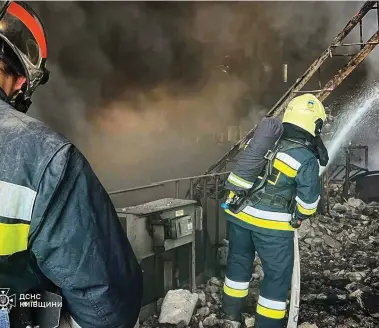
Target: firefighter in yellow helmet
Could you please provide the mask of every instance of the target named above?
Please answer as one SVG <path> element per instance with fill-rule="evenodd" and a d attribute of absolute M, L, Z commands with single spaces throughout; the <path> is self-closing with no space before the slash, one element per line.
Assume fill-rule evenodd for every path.
<path fill-rule="evenodd" d="M 232 204 L 224 210 L 229 226 L 229 253 L 224 287 L 223 310 L 228 319 L 239 321 L 244 299 L 248 293 L 248 288 L 252 275 L 255 252 L 259 255 L 262 263 L 264 274 L 256 311 L 255 328 L 283 328 L 286 309 L 286 302 L 291 283 L 294 257 L 293 234 L 295 229 L 300 226 L 301 221 L 313 215 L 316 211 L 320 197 L 319 164 L 325 166 L 328 159 L 327 152 L 319 136 L 326 116 L 322 103 L 314 95 L 306 94 L 295 98 L 289 103 L 281 122 L 272 117 L 263 119 L 254 136 L 250 141 L 229 176 L 225 187 L 242 200 L 236 205 Z M 275 145 L 275 155 L 270 162 L 266 161 L 264 166 L 273 165 L 269 176 L 265 175 L 260 167 L 261 174 L 253 175 L 254 169 L 251 164 L 260 162 L 255 159 L 271 130 L 281 134 Z M 255 187 L 261 185 L 260 189 Z"/>

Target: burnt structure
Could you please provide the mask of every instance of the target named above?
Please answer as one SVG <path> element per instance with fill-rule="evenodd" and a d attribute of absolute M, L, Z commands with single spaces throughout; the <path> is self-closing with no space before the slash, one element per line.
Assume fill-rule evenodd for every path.
<path fill-rule="evenodd" d="M 332 43 L 311 65 L 296 81 L 271 109 L 268 115 L 279 116 L 292 98 L 302 93 L 313 93 L 323 101 L 332 93 L 335 89 L 369 54 L 379 42 L 379 1 L 368 1 L 362 7 L 347 24 L 343 30 L 336 36 Z M 180 179 L 172 179 L 144 186 L 115 191 L 110 193 L 112 195 L 142 191 L 144 194 L 148 189 L 172 186 L 160 194 L 160 198 L 173 196 L 177 199 L 183 198 L 194 199 L 203 208 L 202 223 L 202 230 L 194 232 L 197 247 L 195 256 L 196 266 L 196 271 L 194 275 L 208 277 L 217 272 L 216 260 L 218 247 L 226 233 L 226 226 L 224 221 L 220 220 L 220 201 L 225 195 L 222 185 L 228 173 L 224 172 L 247 141 L 253 136 L 255 129 L 254 127 L 226 153 L 221 159 L 211 166 L 203 175 Z M 347 64 L 339 70 L 335 74 L 325 85 L 316 90 L 303 90 L 310 80 L 319 78 L 319 73 L 322 66 L 328 59 L 340 55 L 351 58 Z M 363 19 L 370 10 L 375 10 L 378 17 L 378 29 L 366 43 L 362 38 Z M 359 28 L 360 41 L 356 43 L 341 43 L 357 25 Z M 348 187 L 352 172 L 350 162 L 349 151 L 344 169 L 346 180 L 344 188 Z M 356 45 L 360 49 L 354 54 L 337 54 L 335 50 Z M 146 295 L 144 306 L 153 301 L 152 297 Z M 189 282 L 189 276 L 183 276 L 182 286 Z M 182 271 L 189 272 L 188 268 Z M 146 315 L 141 314 L 141 319 Z M 179 190 L 179 184 L 183 188 Z"/>
<path fill-rule="evenodd" d="M 345 27 L 335 38 L 328 48 L 320 55 L 275 104 L 268 113 L 267 115 L 278 116 L 282 113 L 292 98 L 302 93 L 313 93 L 323 102 L 346 77 L 354 71 L 362 61 L 366 58 L 379 42 L 379 1 L 367 1 L 348 23 Z M 319 79 L 322 66 L 327 60 L 336 56 L 350 57 L 349 61 L 343 68 L 338 70 L 332 78 L 323 86 L 319 89 L 315 90 L 302 90 L 312 78 Z M 219 160 L 203 173 L 206 174 L 222 171 L 228 164 L 238 153 L 243 147 L 246 142 L 253 136 L 256 126 L 241 139 Z M 367 42 L 363 41 L 363 20 L 370 10 L 375 10 L 378 18 L 378 29 Z M 353 43 L 342 43 L 357 25 L 359 25 L 359 42 Z M 341 54 L 335 53 L 337 49 L 343 47 L 349 47 L 352 46 L 357 46 L 361 49 L 355 54 Z M 199 183 L 196 180 L 195 186 Z"/>

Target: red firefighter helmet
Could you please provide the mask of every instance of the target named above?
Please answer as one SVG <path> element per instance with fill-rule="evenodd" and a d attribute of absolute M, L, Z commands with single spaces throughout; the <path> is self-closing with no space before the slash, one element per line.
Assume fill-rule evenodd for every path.
<path fill-rule="evenodd" d="M 38 85 L 46 83 L 49 77 L 49 72 L 46 68 L 47 50 L 47 46 L 46 33 L 40 20 L 32 9 L 26 3 L 19 1 L 0 1 L 0 59 L 10 66 L 15 72 L 26 77 L 26 82 L 21 89 L 12 97 L 11 102 L 14 107 L 22 112 L 26 112 L 31 103 L 31 96 Z"/>

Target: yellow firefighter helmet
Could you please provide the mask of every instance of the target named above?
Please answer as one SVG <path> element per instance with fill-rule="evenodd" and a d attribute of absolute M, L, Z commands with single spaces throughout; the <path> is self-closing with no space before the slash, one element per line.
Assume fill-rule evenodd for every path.
<path fill-rule="evenodd" d="M 314 95 L 310 94 L 306 94 L 293 98 L 289 103 L 285 111 L 283 118 L 283 123 L 290 123 L 303 129 L 310 133 L 312 136 L 316 136 L 320 134 L 324 122 L 326 118 L 325 110 L 323 105 Z"/>

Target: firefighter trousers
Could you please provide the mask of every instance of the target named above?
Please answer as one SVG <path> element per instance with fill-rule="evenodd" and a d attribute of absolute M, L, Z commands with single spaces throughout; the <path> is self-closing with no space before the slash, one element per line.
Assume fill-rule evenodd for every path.
<path fill-rule="evenodd" d="M 286 309 L 286 302 L 291 285 L 294 257 L 294 247 L 293 238 L 289 237 L 281 237 L 269 235 L 246 229 L 234 223 L 228 222 L 229 226 L 229 251 L 227 263 L 227 268 L 224 286 L 223 303 L 223 310 L 227 315 L 239 316 L 243 309 L 245 299 L 248 294 L 248 288 L 253 272 L 253 265 L 255 257 L 255 252 L 257 252 L 261 260 L 264 273 L 264 278 L 260 287 L 260 294 L 256 310 L 255 328 L 283 328 Z"/>

